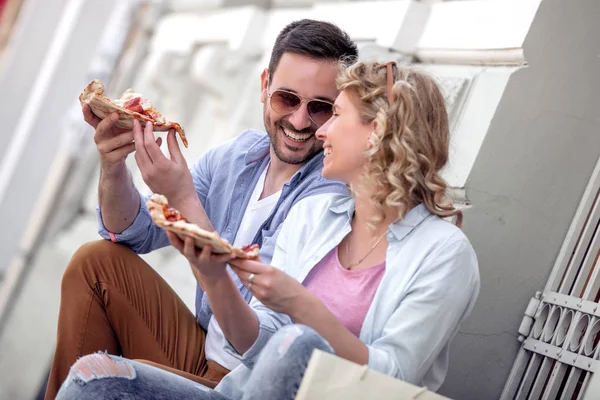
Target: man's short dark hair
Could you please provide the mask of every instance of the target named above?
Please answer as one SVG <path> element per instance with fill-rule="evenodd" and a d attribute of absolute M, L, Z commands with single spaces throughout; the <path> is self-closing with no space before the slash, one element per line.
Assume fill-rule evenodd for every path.
<path fill-rule="evenodd" d="M 340 61 L 348 65 L 356 61 L 358 54 L 358 50 L 356 45 L 350 38 L 348 34 L 332 23 L 308 19 L 303 19 L 289 24 L 281 31 L 276 40 L 272 51 L 269 66 L 269 84 L 283 54 L 287 52 L 301 55 L 320 60 Z"/>

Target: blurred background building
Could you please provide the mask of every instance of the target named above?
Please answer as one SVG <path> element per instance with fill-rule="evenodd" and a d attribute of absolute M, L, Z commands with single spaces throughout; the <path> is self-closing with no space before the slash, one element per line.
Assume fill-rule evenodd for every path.
<path fill-rule="evenodd" d="M 259 101 L 259 73 L 266 67 L 272 43 L 282 27 L 296 18 L 328 19 L 347 31 L 359 44 L 362 58 L 392 59 L 424 69 L 437 76 L 448 101 L 452 131 L 451 160 L 444 173 L 458 202 L 465 210 L 464 229 L 478 253 L 482 278 L 481 294 L 477 306 L 453 342 L 449 375 L 440 393 L 456 399 L 581 399 L 598 362 L 600 331 L 599 289 L 600 219 L 600 113 L 600 2 L 594 0 L 469 0 L 448 1 L 384 0 L 380 1 L 246 0 L 0 0 L 0 225 L 2 229 L 0 244 L 0 399 L 35 399 L 43 388 L 51 360 L 55 338 L 61 275 L 73 252 L 86 241 L 97 239 L 95 209 L 99 165 L 90 127 L 84 123 L 76 96 L 91 79 L 105 81 L 110 97 L 130 87 L 147 95 L 164 114 L 184 125 L 191 145 L 184 153 L 190 161 L 247 128 L 262 128 L 262 105 Z M 193 310 L 194 279 L 185 260 L 169 247 L 145 256 Z M 146 188 L 132 162 L 133 177 L 139 188 Z"/>

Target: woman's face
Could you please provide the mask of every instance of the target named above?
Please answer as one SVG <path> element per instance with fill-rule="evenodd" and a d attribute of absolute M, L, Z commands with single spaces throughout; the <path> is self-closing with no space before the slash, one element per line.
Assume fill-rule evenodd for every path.
<path fill-rule="evenodd" d="M 358 100 L 346 91 L 342 91 L 338 96 L 334 104 L 334 114 L 328 121 L 317 130 L 316 135 L 318 139 L 323 141 L 324 155 L 324 165 L 322 174 L 325 178 L 339 180 L 348 184 L 358 184 L 361 173 L 363 173 L 366 160 L 365 153 L 369 144 L 368 140 L 375 127 L 375 122 L 366 124 L 361 121 L 359 111 L 355 104 Z"/>

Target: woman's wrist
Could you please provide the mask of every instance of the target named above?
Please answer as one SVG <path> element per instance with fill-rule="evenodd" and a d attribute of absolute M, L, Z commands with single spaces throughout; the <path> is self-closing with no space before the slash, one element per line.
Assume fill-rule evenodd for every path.
<path fill-rule="evenodd" d="M 320 302 L 317 297 L 313 295 L 310 291 L 303 287 L 302 289 L 296 298 L 291 304 L 291 309 L 289 312 L 285 312 L 297 323 L 306 323 L 310 315 L 313 315 L 318 308 L 320 304 Z"/>

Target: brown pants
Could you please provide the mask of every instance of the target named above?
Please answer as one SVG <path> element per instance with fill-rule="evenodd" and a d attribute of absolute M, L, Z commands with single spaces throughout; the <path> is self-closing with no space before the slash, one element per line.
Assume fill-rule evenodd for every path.
<path fill-rule="evenodd" d="M 71 366 L 79 357 L 99 351 L 103 351 L 160 367 L 213 388 L 229 371 L 214 362 L 206 360 L 204 350 L 206 333 L 197 322 L 193 314 L 167 283 L 153 269 L 131 250 L 125 246 L 103 240 L 83 245 L 73 256 L 63 276 L 56 348 L 45 399 L 54 399 Z"/>

